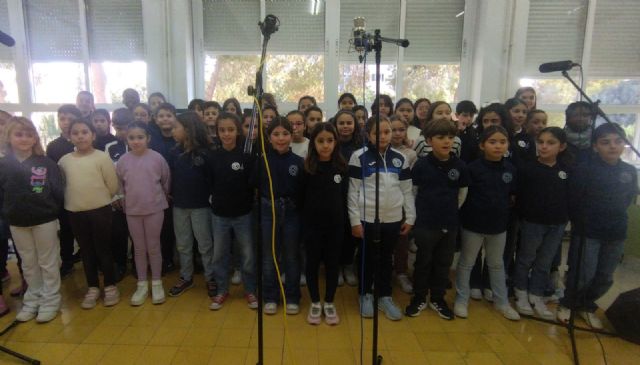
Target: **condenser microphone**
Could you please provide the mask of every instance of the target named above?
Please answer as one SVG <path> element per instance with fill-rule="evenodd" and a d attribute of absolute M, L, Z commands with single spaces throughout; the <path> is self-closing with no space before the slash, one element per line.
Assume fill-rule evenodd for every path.
<path fill-rule="evenodd" d="M 554 62 L 544 63 L 539 66 L 539 72 L 543 73 L 547 73 L 561 71 L 567 71 L 571 69 L 576 66 L 581 66 L 575 62 L 568 60 L 566 61 L 560 61 Z"/>
<path fill-rule="evenodd" d="M 8 47 L 13 47 L 15 44 L 15 40 L 9 35 L 1 31 L 0 32 L 0 43 Z"/>
<path fill-rule="evenodd" d="M 367 51 L 368 42 L 368 38 L 366 32 L 366 21 L 364 17 L 357 17 L 353 19 L 354 26 L 353 27 L 353 44 L 356 51 L 360 53 Z"/>

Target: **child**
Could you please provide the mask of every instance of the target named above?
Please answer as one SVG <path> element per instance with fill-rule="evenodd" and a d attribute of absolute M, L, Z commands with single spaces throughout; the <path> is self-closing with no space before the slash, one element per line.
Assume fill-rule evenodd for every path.
<path fill-rule="evenodd" d="M 548 118 L 546 113 L 542 110 L 536 109 L 528 111 L 525 125 L 526 133 L 533 138 L 537 138 L 541 130 L 547 127 L 547 122 Z"/>
<path fill-rule="evenodd" d="M 140 103 L 141 99 L 139 94 L 136 90 L 131 88 L 128 88 L 123 91 L 122 96 L 123 103 L 125 107 L 132 111 L 135 106 Z"/>
<path fill-rule="evenodd" d="M 130 151 L 119 159 L 116 169 L 124 198 L 124 211 L 126 215 L 128 227 L 134 244 L 137 275 L 137 288 L 131 299 L 131 305 L 138 306 L 143 304 L 148 294 L 147 268 L 149 263 L 152 275 L 152 304 L 160 304 L 166 300 L 161 278 L 162 258 L 160 251 L 160 233 L 164 216 L 163 212 L 168 206 L 166 196 L 169 192 L 170 176 L 169 167 L 160 154 L 148 148 L 150 137 L 145 124 L 141 122 L 133 122 L 128 126 L 127 137 Z"/>
<path fill-rule="evenodd" d="M 592 145 L 596 155 L 589 161 L 576 168 L 569 181 L 571 222 L 573 229 L 568 261 L 570 269 L 568 273 L 566 295 L 561 301 L 557 314 L 558 320 L 566 323 L 569 319 L 571 307 L 578 312 L 592 328 L 602 329 L 602 323 L 595 313 L 598 307 L 595 301 L 605 294 L 613 284 L 613 274 L 622 257 L 628 222 L 627 210 L 637 197 L 638 191 L 637 169 L 619 159 L 625 148 L 625 132 L 619 125 L 606 123 L 593 130 Z M 580 235 L 584 235 L 584 254 L 580 268 L 580 276 L 577 282 L 576 278 L 580 247 Z"/>
<path fill-rule="evenodd" d="M 290 147 L 292 128 L 290 123 L 284 118 L 278 118 L 272 121 L 267 131 L 271 147 L 267 154 L 273 185 L 273 195 L 276 220 L 275 225 L 275 257 L 281 256 L 286 277 L 285 288 L 286 310 L 287 314 L 299 314 L 300 288 L 300 275 L 299 246 L 301 177 L 304 166 L 303 159 L 290 151 Z M 260 177 L 255 169 L 252 178 L 255 185 L 259 185 L 261 204 L 263 247 L 264 310 L 265 314 L 275 314 L 277 310 L 277 305 L 279 293 L 272 250 L 272 201 L 264 162 L 260 160 Z"/>
<path fill-rule="evenodd" d="M 528 161 L 518 172 L 518 206 L 521 220 L 520 225 L 521 240 L 517 250 L 515 268 L 513 276 L 517 311 L 522 314 L 538 316 L 553 321 L 554 315 L 546 306 L 543 299 L 554 257 L 561 244 L 564 231 L 568 221 L 568 197 L 569 193 L 568 182 L 569 173 L 563 160 L 566 148 L 566 135 L 562 129 L 557 127 L 544 128 L 537 138 L 538 157 L 536 161 Z"/>
<path fill-rule="evenodd" d="M 339 151 L 345 161 L 349 161 L 354 151 L 361 147 L 362 142 L 360 137 L 361 133 L 355 116 L 351 111 L 341 110 L 331 119 L 335 129 L 337 130 Z M 348 214 L 344 214 L 344 235 L 342 244 L 341 271 L 338 275 L 338 285 L 342 286 L 345 280 L 349 286 L 356 286 L 358 281 L 354 264 L 354 257 L 358 241 L 351 235 L 351 226 Z"/>
<path fill-rule="evenodd" d="M 267 129 L 272 121 L 277 118 L 279 118 L 279 116 L 278 112 L 276 108 L 269 104 L 265 104 L 262 110 L 263 118 L 263 124 L 265 129 Z"/>
<path fill-rule="evenodd" d="M 46 148 L 46 156 L 58 163 L 63 156 L 74 151 L 74 146 L 70 139 L 69 129 L 71 122 L 82 118 L 81 113 L 74 105 L 66 104 L 59 107 L 57 114 L 58 124 L 60 131 L 60 136 L 49 143 Z M 62 209 L 59 216 L 60 232 L 59 230 L 60 242 L 60 253 L 62 261 L 60 270 L 62 279 L 68 276 L 72 273 L 75 260 L 74 251 L 74 239 L 69 219 L 69 213 L 66 209 Z"/>
<path fill-rule="evenodd" d="M 106 145 L 116 140 L 115 136 L 111 132 L 111 119 L 109 113 L 106 109 L 97 109 L 91 114 L 90 119 L 96 130 L 96 140 L 93 147 L 101 151 L 105 151 Z"/>
<path fill-rule="evenodd" d="M 419 128 L 420 131 L 424 130 L 427 120 L 427 112 L 429 111 L 431 104 L 430 100 L 426 98 L 420 98 L 415 101 L 414 106 L 414 120 L 412 123 L 415 127 Z"/>
<path fill-rule="evenodd" d="M 568 150 L 575 158 L 576 165 L 582 164 L 590 161 L 593 157 L 592 141 L 593 125 L 593 116 L 591 106 L 588 102 L 578 101 L 568 105 L 565 111 L 566 124 L 564 129 L 568 139 Z"/>
<path fill-rule="evenodd" d="M 159 106 L 167 102 L 165 97 L 162 93 L 158 92 L 154 92 L 149 95 L 148 100 L 148 104 L 151 110 L 152 114 L 156 113 Z"/>
<path fill-rule="evenodd" d="M 7 154 L 0 159 L 0 191 L 3 201 L 3 215 L 10 227 L 14 243 L 21 254 L 23 275 L 28 285 L 22 303 L 22 308 L 16 317 L 19 322 L 28 321 L 36 317 L 36 321 L 42 323 L 51 321 L 56 317 L 61 305 L 60 282 L 60 250 L 57 232 L 58 225 L 57 218 L 64 199 L 64 180 L 57 165 L 50 159 L 45 157 L 36 128 L 30 120 L 22 117 L 12 117 L 6 129 L 7 140 L 3 142 L 2 148 Z M 5 303 L 0 288 L 0 316 L 5 315 L 9 310 Z"/>
<path fill-rule="evenodd" d="M 290 111 L 286 116 L 286 117 L 292 126 L 293 130 L 292 137 L 291 148 L 294 153 L 304 159 L 307 155 L 309 147 L 309 139 L 305 137 L 306 131 L 304 119 L 304 114 L 297 110 Z"/>
<path fill-rule="evenodd" d="M 452 110 L 449 104 L 443 101 L 435 101 L 430 107 L 427 113 L 427 118 L 425 124 L 425 129 L 428 123 L 434 120 L 447 120 L 452 123 L 454 123 L 451 117 Z M 416 152 L 418 157 L 424 157 L 431 151 L 431 147 L 426 142 L 424 136 L 420 135 L 413 143 L 413 147 Z M 461 153 L 461 140 L 457 135 L 454 139 L 454 143 L 452 147 L 452 153 L 459 157 Z"/>
<path fill-rule="evenodd" d="M 83 118 L 89 118 L 95 109 L 94 101 L 94 97 L 92 93 L 88 91 L 80 91 L 76 97 L 76 106 L 80 111 Z"/>
<path fill-rule="evenodd" d="M 365 106 L 361 105 L 358 105 L 354 107 L 352 111 L 356 117 L 356 122 L 357 120 L 358 127 L 361 132 L 361 134 L 366 134 L 366 122 L 368 119 L 368 112 Z M 358 136 L 359 140 L 362 136 Z"/>
<path fill-rule="evenodd" d="M 378 306 L 390 320 L 398 320 L 402 319 L 402 313 L 392 300 L 391 279 L 393 249 L 398 239 L 398 234 L 407 236 L 415 220 L 415 210 L 409 164 L 405 155 L 390 147 L 392 128 L 388 118 L 381 118 L 378 131 L 376 127 L 375 118 L 371 117 L 366 125 L 370 144 L 354 152 L 349 163 L 350 178 L 348 198 L 348 207 L 353 236 L 364 239 L 364 243 L 359 253 L 360 257 L 364 256 L 360 285 L 360 310 L 362 317 L 373 317 L 373 269 L 377 270 L 376 287 L 380 295 Z M 380 158 L 382 163 L 379 167 L 380 198 L 379 214 L 381 244 L 374 246 L 373 242 L 375 207 L 376 163 Z M 379 249 L 380 259 L 378 263 L 374 262 L 374 249 Z M 375 147 L 376 135 L 379 135 L 379 151 Z M 402 223 L 404 208 L 405 222 Z"/>
<path fill-rule="evenodd" d="M 224 101 L 222 106 L 222 110 L 225 112 L 235 114 L 239 117 L 242 117 L 242 110 L 239 101 L 235 98 L 232 97 Z"/>
<path fill-rule="evenodd" d="M 344 110 L 351 111 L 357 104 L 357 102 L 355 96 L 351 93 L 346 92 L 348 93 L 345 93 L 341 94 L 338 100 L 338 104 L 339 110 Z"/>
<path fill-rule="evenodd" d="M 304 208 L 306 264 L 307 284 L 312 303 L 307 318 L 308 323 L 316 325 L 320 323 L 322 311 L 324 312 L 326 324 L 335 325 L 339 323 L 339 319 L 334 302 L 335 293 L 338 283 L 338 278 L 340 267 L 341 246 L 344 233 L 342 227 L 346 210 L 345 201 L 347 189 L 347 163 L 339 152 L 337 146 L 338 134 L 331 123 L 318 124 L 311 133 L 311 138 L 313 142 L 310 146 L 309 153 L 304 165 Z M 324 299 L 324 305 L 321 305 L 318 280 L 320 262 L 324 262 L 326 279 L 326 289 Z"/>
<path fill-rule="evenodd" d="M 231 250 L 233 242 L 231 232 L 233 232 L 237 243 L 234 247 L 234 254 L 240 256 L 241 275 L 244 286 L 245 298 L 250 309 L 256 309 L 258 305 L 256 294 L 256 285 L 255 250 L 253 244 L 253 228 L 252 209 L 254 205 L 254 193 L 249 180 L 253 165 L 252 158 L 243 154 L 244 139 L 240 132 L 240 121 L 236 114 L 228 113 L 222 113 L 217 122 L 218 135 L 221 141 L 221 148 L 213 152 L 211 158 L 208 159 L 206 168 L 208 172 L 211 195 L 211 205 L 214 240 L 212 266 L 213 264 L 213 278 L 218 285 L 216 295 L 210 308 L 216 310 L 221 308 L 222 304 L 229 294 L 229 273 L 232 265 Z"/>
<path fill-rule="evenodd" d="M 204 110 L 203 113 L 203 121 L 207 127 L 207 131 L 209 138 L 213 140 L 214 137 L 216 137 L 216 121 L 222 109 L 219 103 L 215 101 L 206 101 L 203 106 Z"/>
<path fill-rule="evenodd" d="M 128 152 L 128 147 L 126 139 L 128 125 L 133 122 L 133 114 L 128 108 L 119 108 L 113 111 L 113 115 L 112 124 L 116 134 L 115 133 L 116 140 L 105 145 L 104 151 L 108 154 L 115 164 L 121 156 Z"/>
<path fill-rule="evenodd" d="M 516 155 L 516 162 L 520 164 L 530 161 L 535 160 L 536 156 L 535 144 L 533 138 L 527 134 L 524 128 L 526 121 L 527 113 L 526 104 L 520 99 L 513 98 L 506 101 L 504 105 L 509 114 L 513 135 L 510 144 L 511 144 Z"/>
<path fill-rule="evenodd" d="M 394 113 L 396 115 L 401 119 L 407 122 L 409 126 L 407 129 L 408 142 L 411 146 L 415 140 L 420 136 L 421 130 L 413 125 L 412 124 L 415 118 L 415 114 L 413 106 L 413 102 L 407 98 L 402 98 L 397 101 L 395 106 Z"/>
<path fill-rule="evenodd" d="M 411 174 L 414 187 L 418 189 L 415 200 L 417 217 L 413 233 L 417 247 L 414 275 L 413 298 L 404 311 L 407 316 L 416 317 L 427 305 L 426 296 L 430 293 L 429 305 L 442 319 L 453 320 L 454 316 L 444 298 L 449 278 L 449 271 L 455 250 L 459 224 L 458 211 L 466 196 L 469 180 L 466 164 L 450 153 L 457 128 L 447 121 L 437 120 L 428 125 L 425 131 L 425 136 L 432 149 L 426 158 L 419 159 L 413 167 Z"/>
<path fill-rule="evenodd" d="M 298 102 L 298 111 L 304 113 L 306 109 L 307 109 L 312 106 L 316 106 L 317 104 L 316 99 L 312 96 L 306 95 L 302 97 L 301 97 Z"/>
<path fill-rule="evenodd" d="M 478 111 L 474 103 L 468 100 L 463 100 L 456 105 L 456 115 L 458 130 L 458 134 L 461 141 L 461 150 L 460 159 L 466 163 L 470 163 L 476 159 L 478 155 L 478 145 L 477 141 L 478 137 L 475 129 L 473 125 L 473 120 Z"/>
<path fill-rule="evenodd" d="M 149 124 L 152 120 L 153 115 L 151 109 L 147 104 L 143 103 L 138 103 L 132 110 L 134 117 L 134 121 L 137 121 L 142 122 L 146 124 Z"/>
<path fill-rule="evenodd" d="M 308 138 L 308 134 L 312 131 L 316 124 L 322 123 L 323 119 L 323 113 L 321 109 L 317 106 L 313 106 L 306 109 L 304 113 L 304 120 L 305 118 L 307 136 Z"/>
<path fill-rule="evenodd" d="M 467 199 L 461 210 L 462 244 L 457 270 L 456 285 L 457 293 L 453 311 L 457 317 L 468 318 L 468 301 L 470 294 L 470 275 L 478 253 L 484 244 L 486 252 L 486 260 L 489 268 L 493 302 L 496 309 L 506 318 L 512 320 L 519 320 L 519 315 L 509 304 L 507 293 L 503 256 L 511 196 L 515 190 L 515 167 L 503 158 L 508 148 L 509 135 L 505 129 L 499 126 L 491 126 L 482 132 L 479 146 L 484 156 L 468 165 L 470 181 Z"/>
<path fill-rule="evenodd" d="M 172 222 L 175 233 L 177 250 L 179 255 L 180 265 L 180 277 L 178 281 L 169 291 L 169 296 L 178 296 L 193 286 L 194 236 L 197 241 L 197 248 L 201 255 L 208 296 L 215 304 L 216 287 L 213 275 L 213 247 L 211 221 L 209 202 L 210 189 L 207 180 L 206 162 L 209 157 L 208 138 L 204 125 L 197 114 L 193 112 L 182 113 L 177 119 L 172 133 L 177 144 L 171 151 L 169 161 L 172 177 L 171 191 L 172 201 Z"/>
<path fill-rule="evenodd" d="M 378 113 L 378 106 L 380 109 L 380 115 L 386 117 L 390 117 L 392 113 L 394 104 L 390 96 L 385 94 L 381 94 L 379 99 L 374 101 L 371 106 L 371 115 L 375 117 Z"/>
<path fill-rule="evenodd" d="M 104 298 L 103 302 L 105 306 L 113 306 L 119 302 L 119 292 L 115 284 L 114 264 L 111 249 L 111 231 L 112 217 L 111 204 L 113 196 L 118 192 L 118 180 L 113 163 L 105 152 L 94 150 L 95 130 L 92 124 L 82 119 L 71 121 L 70 130 L 71 141 L 77 150 L 62 157 L 58 163 L 66 178 L 65 200 L 64 205 L 69 214 L 69 219 L 76 239 L 80 246 L 86 280 L 89 288 L 81 304 L 81 308 L 88 309 L 94 308 L 100 295 L 98 272 L 98 266 L 101 270 L 104 278 Z"/>
<path fill-rule="evenodd" d="M 528 111 L 536 109 L 537 99 L 535 89 L 531 87 L 520 87 L 516 92 L 514 97 L 523 101 L 526 105 Z"/>
<path fill-rule="evenodd" d="M 192 99 L 189 103 L 187 109 L 188 107 L 188 110 L 196 112 L 199 116 L 201 118 L 205 117 L 204 116 L 204 105 L 205 101 L 201 99 Z"/>

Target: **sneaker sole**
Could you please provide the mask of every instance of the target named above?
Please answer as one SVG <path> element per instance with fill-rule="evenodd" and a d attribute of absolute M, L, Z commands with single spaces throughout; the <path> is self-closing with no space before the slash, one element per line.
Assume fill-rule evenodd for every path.
<path fill-rule="evenodd" d="M 169 291 L 169 296 L 173 297 L 177 297 L 184 293 L 186 291 L 194 287 L 194 286 L 193 282 L 191 285 L 185 288 L 179 292 L 177 293 L 171 293 L 173 292 Z"/>
<path fill-rule="evenodd" d="M 430 303 L 428 305 L 430 309 L 431 309 L 437 313 L 440 318 L 447 320 L 453 320 L 455 317 L 454 313 L 451 317 L 448 317 L 444 315 L 439 311 L 437 310 L 435 306 Z"/>

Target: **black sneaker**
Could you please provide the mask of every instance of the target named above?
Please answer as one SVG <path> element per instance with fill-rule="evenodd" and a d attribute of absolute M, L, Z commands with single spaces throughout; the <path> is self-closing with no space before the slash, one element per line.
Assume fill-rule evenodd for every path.
<path fill-rule="evenodd" d="M 419 316 L 420 312 L 426 308 L 427 306 L 426 301 L 423 299 L 417 299 L 414 297 L 406 308 L 405 311 L 405 315 L 411 317 L 415 317 Z"/>
<path fill-rule="evenodd" d="M 175 297 L 180 295 L 185 291 L 193 287 L 194 286 L 193 279 L 187 281 L 182 278 L 180 278 L 178 282 L 170 289 L 169 290 L 169 296 Z"/>
<path fill-rule="evenodd" d="M 429 302 L 429 307 L 438 313 L 439 316 L 444 319 L 448 320 L 452 320 L 455 318 L 453 313 L 448 306 L 446 302 L 442 299 L 438 300 L 432 301 Z"/>
<path fill-rule="evenodd" d="M 210 298 L 214 298 L 217 294 L 217 283 L 213 280 L 207 282 L 207 291 L 208 295 Z"/>

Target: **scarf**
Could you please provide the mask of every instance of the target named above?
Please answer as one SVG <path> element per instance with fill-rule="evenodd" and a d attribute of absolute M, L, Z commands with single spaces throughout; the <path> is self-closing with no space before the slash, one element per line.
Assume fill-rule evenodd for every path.
<path fill-rule="evenodd" d="M 567 142 L 581 150 L 589 148 L 591 145 L 592 128 L 590 126 L 585 130 L 581 132 L 576 132 L 572 130 L 569 126 L 565 126 L 564 130 L 567 135 Z"/>

